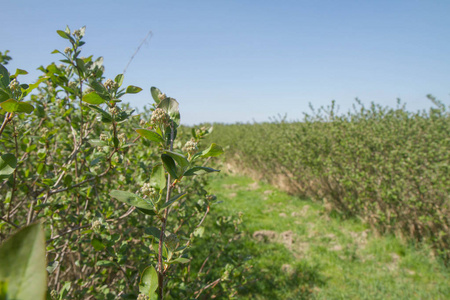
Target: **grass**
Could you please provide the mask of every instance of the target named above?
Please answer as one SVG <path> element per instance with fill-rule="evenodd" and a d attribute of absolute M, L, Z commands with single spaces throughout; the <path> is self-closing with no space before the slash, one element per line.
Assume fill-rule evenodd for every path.
<path fill-rule="evenodd" d="M 426 246 L 417 247 L 393 236 L 376 237 L 368 227 L 357 220 L 343 220 L 339 216 L 326 213 L 322 205 L 284 193 L 269 185 L 245 177 L 225 174 L 221 174 L 213 179 L 208 189 L 224 202 L 214 208 L 222 214 L 236 215 L 243 213 L 243 236 L 236 246 L 239 251 L 247 253 L 251 258 L 254 280 L 239 290 L 239 299 L 450 299 L 450 270 L 434 258 Z"/>

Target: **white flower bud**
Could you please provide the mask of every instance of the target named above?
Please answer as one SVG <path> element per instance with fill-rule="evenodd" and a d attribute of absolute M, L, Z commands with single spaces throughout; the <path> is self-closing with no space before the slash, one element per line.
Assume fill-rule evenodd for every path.
<path fill-rule="evenodd" d="M 151 122 L 154 124 L 167 124 L 167 123 L 169 120 L 169 116 L 164 110 L 160 108 L 156 108 L 155 111 L 153 111 L 151 118 Z"/>

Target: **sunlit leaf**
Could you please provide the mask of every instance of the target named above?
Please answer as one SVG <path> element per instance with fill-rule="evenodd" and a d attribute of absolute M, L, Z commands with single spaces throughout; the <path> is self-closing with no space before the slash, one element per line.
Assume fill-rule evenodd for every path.
<path fill-rule="evenodd" d="M 41 224 L 33 224 L 23 228 L 0 245 L 0 281 L 8 282 L 7 293 L 9 299 L 25 300 L 30 299 L 35 299 L 40 300 L 46 299 L 47 281 L 45 246 L 45 236 Z"/>

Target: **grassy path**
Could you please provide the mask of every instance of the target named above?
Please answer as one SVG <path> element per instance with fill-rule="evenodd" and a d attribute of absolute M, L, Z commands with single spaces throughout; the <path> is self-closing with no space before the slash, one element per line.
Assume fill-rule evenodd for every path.
<path fill-rule="evenodd" d="M 239 298 L 257 299 L 450 299 L 450 269 L 446 269 L 435 260 L 427 249 L 418 250 L 393 236 L 377 237 L 363 224 L 354 220 L 343 220 L 328 216 L 320 204 L 290 196 L 266 184 L 255 182 L 251 178 L 222 174 L 213 179 L 210 185 L 210 192 L 215 193 L 223 203 L 214 208 L 222 213 L 236 215 L 243 212 L 243 229 L 245 233 L 240 244 L 240 251 L 248 251 L 253 267 L 259 274 L 259 279 L 242 290 Z"/>

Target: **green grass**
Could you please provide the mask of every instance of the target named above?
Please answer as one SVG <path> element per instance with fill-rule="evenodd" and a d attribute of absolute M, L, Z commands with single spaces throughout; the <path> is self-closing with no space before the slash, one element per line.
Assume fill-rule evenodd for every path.
<path fill-rule="evenodd" d="M 426 246 L 416 247 L 393 236 L 377 237 L 363 224 L 357 220 L 342 220 L 338 215 L 330 217 L 320 204 L 288 195 L 267 184 L 255 182 L 247 177 L 222 174 L 213 179 L 209 188 L 223 203 L 213 208 L 222 214 L 235 215 L 243 212 L 242 238 L 236 242 L 234 250 L 248 254 L 251 258 L 252 270 L 249 275 L 249 283 L 240 289 L 238 294 L 240 299 L 450 299 L 450 270 L 434 258 Z M 259 237 L 254 237 L 255 232 L 260 232 Z"/>

